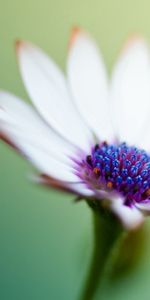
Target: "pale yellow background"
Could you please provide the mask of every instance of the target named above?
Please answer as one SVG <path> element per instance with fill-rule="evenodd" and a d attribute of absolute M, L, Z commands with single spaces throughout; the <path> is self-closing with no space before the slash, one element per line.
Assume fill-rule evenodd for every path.
<path fill-rule="evenodd" d="M 89 209 L 83 204 L 73 205 L 73 198 L 55 192 L 42 189 L 31 184 L 27 177 L 32 171 L 31 167 L 4 145 L 0 142 L 0 300 L 72 300 L 77 298 L 84 276 L 91 251 L 91 221 Z M 14 41 L 19 38 L 30 40 L 36 43 L 49 53 L 65 71 L 65 63 L 67 56 L 67 46 L 69 34 L 73 25 L 78 25 L 91 32 L 102 50 L 109 73 L 122 45 L 130 34 L 138 33 L 146 38 L 150 43 L 150 0 L 91 0 L 87 1 L 83 0 L 29 0 L 24 1 L 20 0 L 0 0 L 0 88 L 11 91 L 29 101 L 21 81 L 14 51 Z M 118 281 L 114 282 L 98 299 L 131 300 L 150 300 L 150 229 L 148 220 L 147 225 L 148 229 L 144 255 L 134 271 Z"/>

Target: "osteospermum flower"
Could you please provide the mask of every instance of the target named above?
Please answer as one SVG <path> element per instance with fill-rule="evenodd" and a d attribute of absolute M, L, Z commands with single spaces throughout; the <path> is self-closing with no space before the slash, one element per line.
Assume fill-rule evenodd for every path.
<path fill-rule="evenodd" d="M 114 68 L 110 83 L 108 80 L 102 58 L 93 40 L 83 31 L 77 29 L 73 31 L 69 47 L 69 52 L 67 64 L 67 80 L 55 63 L 51 60 L 38 48 L 27 42 L 18 41 L 16 46 L 18 60 L 23 81 L 35 108 L 6 92 L 0 92 L 0 132 L 1 138 L 12 146 L 27 158 L 39 171 L 38 182 L 50 186 L 70 192 L 89 201 L 97 201 L 101 204 L 104 198 L 109 210 L 113 211 L 127 228 L 134 228 L 142 222 L 145 214 L 149 214 L 150 208 L 150 152 L 150 131 L 149 124 L 150 102 L 150 60 L 148 48 L 143 40 L 137 39 L 130 40 L 121 54 Z"/>

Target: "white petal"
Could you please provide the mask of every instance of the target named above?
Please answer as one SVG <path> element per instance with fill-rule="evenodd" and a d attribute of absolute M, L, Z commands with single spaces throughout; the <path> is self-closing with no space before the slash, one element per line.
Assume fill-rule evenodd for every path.
<path fill-rule="evenodd" d="M 58 131 L 61 135 L 74 144 L 84 149 L 89 149 L 89 143 L 91 138 L 91 134 L 82 121 L 78 113 L 74 107 L 69 95 L 65 79 L 62 73 L 58 68 L 42 51 L 31 44 L 27 42 L 19 42 L 17 45 L 17 51 L 19 62 L 21 72 L 24 83 L 30 96 L 32 100 L 39 112 L 52 127 Z"/>
<path fill-rule="evenodd" d="M 81 114 L 84 118 L 87 123 L 92 129 L 96 135 L 101 139 L 106 140 L 110 140 L 112 137 L 112 130 L 108 113 L 108 85 L 105 67 L 103 63 L 102 57 L 97 48 L 94 42 L 87 34 L 77 28 L 73 33 L 70 46 L 68 61 L 68 78 L 71 89 L 72 90 L 75 102 Z"/>
<path fill-rule="evenodd" d="M 73 173 L 73 169 L 69 168 L 66 164 L 59 161 L 55 158 L 52 157 L 52 156 L 41 149 L 29 143 L 20 137 L 17 136 L 4 126 L 2 126 L 0 130 L 0 133 L 4 134 L 4 137 L 18 149 L 22 155 L 34 165 L 40 172 L 59 180 L 65 181 L 78 182 L 79 180 L 75 174 Z"/>
<path fill-rule="evenodd" d="M 150 213 L 150 203 L 135 203 L 135 206 L 142 212 L 146 215 L 149 215 Z"/>
<path fill-rule="evenodd" d="M 26 104 L 20 101 L 16 98 L 7 93 L 0 93 L 0 135 L 5 138 L 12 144 L 38 168 L 42 172 L 57 179 L 67 181 L 80 181 L 73 173 L 73 169 L 69 165 L 69 158 L 63 153 L 64 149 L 63 140 L 62 143 L 60 137 L 57 141 L 57 138 L 50 128 L 46 125 L 43 122 L 37 114 Z M 56 146 L 60 146 L 58 150 Z"/>
<path fill-rule="evenodd" d="M 145 120 L 145 126 L 143 127 L 144 131 L 143 129 L 143 133 L 142 135 L 138 141 L 138 146 L 146 151 L 150 154 L 150 127 L 149 116 L 147 120 Z"/>
<path fill-rule="evenodd" d="M 84 183 L 80 183 L 78 182 L 76 183 L 69 183 L 67 184 L 66 182 L 66 185 L 70 191 L 71 191 L 77 194 L 78 195 L 83 197 L 84 200 L 87 197 L 91 197 L 95 195 L 95 194 L 92 190 L 88 189 Z"/>
<path fill-rule="evenodd" d="M 75 153 L 75 148 L 66 142 L 55 133 L 42 119 L 31 106 L 26 103 L 18 98 L 6 92 L 0 92 L 0 119 L 1 123 L 3 122 L 10 132 L 15 133 L 19 137 L 24 138 L 24 141 L 30 142 L 36 146 L 41 148 L 46 151 L 54 157 L 65 162 L 70 162 L 69 156 L 73 156 Z"/>
<path fill-rule="evenodd" d="M 126 229 L 131 230 L 133 230 L 137 228 L 144 221 L 144 217 L 142 213 L 135 207 L 130 208 L 130 207 L 124 205 L 121 198 L 120 200 L 118 197 L 118 199 L 114 199 L 114 200 L 112 203 L 111 207 L 114 212 L 119 218 L 122 222 Z"/>
<path fill-rule="evenodd" d="M 114 121 L 117 134 L 120 139 L 127 142 L 131 144 L 137 143 L 138 139 L 142 133 L 144 123 L 147 118 L 149 114 L 150 108 L 150 57 L 148 48 L 144 41 L 140 39 L 134 39 L 129 42 L 123 52 L 114 68 L 112 78 L 111 93 L 110 95 L 112 103 L 112 114 Z"/>
<path fill-rule="evenodd" d="M 71 193 L 75 194 L 77 196 L 81 197 L 81 199 L 84 199 L 95 196 L 94 195 L 94 192 L 88 189 L 85 184 L 84 184 L 80 182 L 74 182 L 76 183 L 70 182 L 65 182 L 57 180 L 57 181 L 47 176 L 43 175 L 33 175 L 29 177 L 35 182 L 35 183 L 44 185 L 53 187 L 57 189 L 65 191 Z"/>

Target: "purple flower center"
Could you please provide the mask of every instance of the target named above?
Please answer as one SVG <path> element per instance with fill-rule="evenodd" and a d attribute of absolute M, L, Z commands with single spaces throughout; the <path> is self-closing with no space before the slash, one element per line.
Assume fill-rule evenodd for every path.
<path fill-rule="evenodd" d="M 135 147 L 129 146 L 125 143 L 114 145 L 105 142 L 98 144 L 92 149 L 91 154 L 86 156 L 83 160 L 80 166 L 80 176 L 90 187 L 98 189 L 109 190 L 114 190 L 120 193 L 125 197 L 126 201 L 125 203 L 130 206 L 134 202 L 132 201 L 140 202 L 150 198 L 150 155 L 143 150 L 139 149 Z"/>

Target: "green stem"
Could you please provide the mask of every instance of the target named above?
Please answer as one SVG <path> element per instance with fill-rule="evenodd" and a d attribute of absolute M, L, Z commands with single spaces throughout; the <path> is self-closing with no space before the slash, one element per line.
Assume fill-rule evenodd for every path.
<path fill-rule="evenodd" d="M 120 224 L 116 218 L 110 214 L 101 212 L 94 210 L 94 220 L 93 218 L 94 224 L 94 248 L 92 262 L 90 268 L 89 273 L 84 290 L 82 296 L 79 300 L 92 300 L 98 288 L 103 281 L 105 281 L 104 277 L 108 277 L 108 270 L 111 271 L 110 269 L 113 262 L 111 256 L 111 252 L 114 258 L 114 249 L 119 237 L 120 237 L 123 230 Z M 108 262 L 108 267 L 107 265 Z"/>

